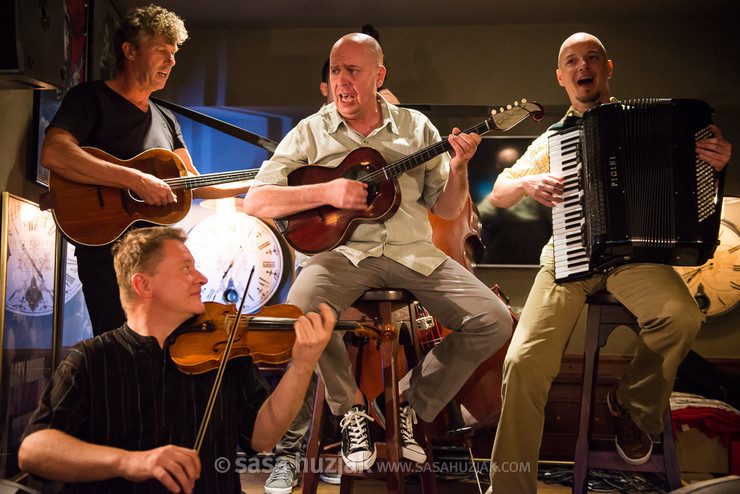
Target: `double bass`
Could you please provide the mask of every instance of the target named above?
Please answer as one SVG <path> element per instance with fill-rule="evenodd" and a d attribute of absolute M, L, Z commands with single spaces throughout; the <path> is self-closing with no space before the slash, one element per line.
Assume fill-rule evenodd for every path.
<path fill-rule="evenodd" d="M 458 392 L 453 402 L 435 418 L 428 429 L 432 439 L 442 442 L 459 442 L 460 434 L 473 433 L 478 430 L 494 426 L 498 421 L 502 407 L 501 398 L 502 371 L 503 362 L 511 339 L 478 367 Z M 465 206 L 459 217 L 453 220 L 445 220 L 430 213 L 429 216 L 433 231 L 433 243 L 451 257 L 472 272 L 473 268 L 472 261 L 474 254 L 483 247 L 481 236 L 481 224 L 477 209 L 469 196 Z M 420 316 L 429 322 L 429 328 L 419 332 L 420 346 L 423 352 L 428 351 L 445 336 L 453 331 L 440 326 L 422 309 Z M 492 289 L 504 302 L 508 308 L 508 300 L 496 284 Z M 509 308 L 513 321 L 514 330 L 518 321 L 514 313 Z"/>

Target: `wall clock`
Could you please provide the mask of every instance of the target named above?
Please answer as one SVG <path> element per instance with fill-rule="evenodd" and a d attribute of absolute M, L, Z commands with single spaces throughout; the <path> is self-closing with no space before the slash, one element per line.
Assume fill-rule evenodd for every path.
<path fill-rule="evenodd" d="M 50 214 L 39 210 L 34 204 L 8 195 L 7 206 L 7 245 L 5 295 L 5 309 L 15 313 L 34 316 L 53 314 L 54 302 L 54 272 L 56 248 L 56 227 Z"/>
<path fill-rule="evenodd" d="M 5 309 L 15 313 L 34 316 L 53 314 L 54 272 L 56 253 L 56 227 L 49 211 L 40 211 L 36 204 L 8 195 L 7 206 L 7 247 L 5 297 Z M 77 260 L 68 250 L 65 274 L 65 301 L 69 301 L 82 287 L 77 274 Z"/>
<path fill-rule="evenodd" d="M 249 285 L 243 311 L 247 313 L 255 312 L 268 302 L 280 287 L 284 272 L 283 249 L 275 233 L 264 221 L 236 211 L 220 212 L 198 222 L 190 231 L 186 244 L 193 254 L 196 268 L 208 278 L 208 282 L 203 288 L 203 300 L 224 303 L 234 303 L 238 307 L 248 282 Z"/>
<path fill-rule="evenodd" d="M 725 315 L 740 305 L 740 234 L 735 226 L 728 221 L 722 219 L 719 232 L 719 244 L 712 258 L 707 261 L 704 265 L 695 267 L 676 267 L 677 271 L 682 275 L 703 312 L 705 312 L 708 318 L 714 318 Z"/>

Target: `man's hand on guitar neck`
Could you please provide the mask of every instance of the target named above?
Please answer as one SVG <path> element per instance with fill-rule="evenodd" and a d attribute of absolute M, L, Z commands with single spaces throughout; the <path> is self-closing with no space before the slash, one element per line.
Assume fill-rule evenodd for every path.
<path fill-rule="evenodd" d="M 447 182 L 432 209 L 433 213 L 444 219 L 451 220 L 457 217 L 463 209 L 469 193 L 468 172 L 468 163 L 477 150 L 478 145 L 482 139 L 480 135 L 473 133 L 468 134 L 460 132 L 460 128 L 454 128 L 452 132 L 448 137 L 448 141 L 452 148 L 450 152 L 452 158 L 449 165 L 450 171 Z"/>
<path fill-rule="evenodd" d="M 465 171 L 467 174 L 467 162 L 473 157 L 482 138 L 480 135 L 473 133 L 469 134 L 461 133 L 459 128 L 454 128 L 451 135 L 448 136 L 448 140 L 453 149 L 450 153 L 452 157 L 450 164 L 451 169 L 455 171 Z"/>

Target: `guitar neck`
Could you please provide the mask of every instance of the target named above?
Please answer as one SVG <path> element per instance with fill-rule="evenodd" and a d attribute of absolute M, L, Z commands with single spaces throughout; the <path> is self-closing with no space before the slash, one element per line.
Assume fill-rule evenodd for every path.
<path fill-rule="evenodd" d="M 215 185 L 232 182 L 244 181 L 253 179 L 257 174 L 260 169 L 248 169 L 246 170 L 222 172 L 202 175 L 169 178 L 164 180 L 172 189 L 190 189 Z"/>
<path fill-rule="evenodd" d="M 399 176 L 405 172 L 420 165 L 445 152 L 451 151 L 452 147 L 447 138 L 441 139 L 441 141 L 388 165 L 382 169 L 384 173 L 381 179 L 393 179 Z M 490 118 L 485 121 L 462 132 L 467 134 L 474 133 L 481 135 L 497 128 L 494 119 Z"/>

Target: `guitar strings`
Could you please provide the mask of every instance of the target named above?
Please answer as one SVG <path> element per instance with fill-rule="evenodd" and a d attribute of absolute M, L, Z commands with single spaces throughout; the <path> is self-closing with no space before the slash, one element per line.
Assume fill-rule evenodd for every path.
<path fill-rule="evenodd" d="M 385 179 L 391 179 L 427 161 L 444 152 L 449 151 L 452 147 L 447 138 L 443 138 L 441 141 L 411 155 L 403 158 L 372 172 L 365 176 L 358 179 L 358 181 L 369 184 L 382 181 Z M 482 134 L 492 129 L 488 122 L 493 119 L 489 119 L 484 122 L 473 127 L 463 132 L 468 134 L 473 133 Z"/>
<path fill-rule="evenodd" d="M 168 184 L 172 188 L 195 188 L 210 185 L 218 184 L 226 182 L 232 182 L 252 179 L 256 176 L 259 169 L 250 170 L 246 170 L 223 172 L 203 175 L 183 176 L 164 179 L 163 181 Z"/>

